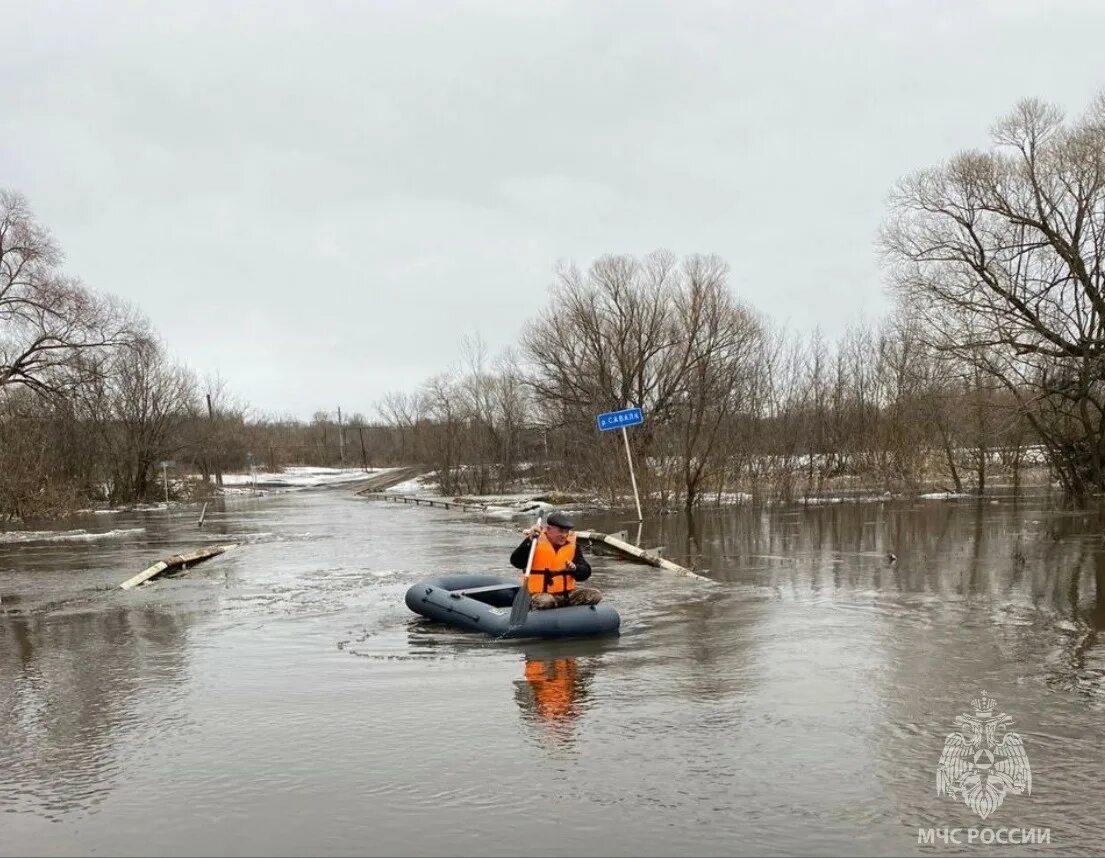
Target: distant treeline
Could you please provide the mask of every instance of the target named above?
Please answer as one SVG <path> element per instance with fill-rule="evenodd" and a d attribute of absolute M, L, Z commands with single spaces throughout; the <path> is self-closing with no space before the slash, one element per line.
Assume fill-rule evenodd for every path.
<path fill-rule="evenodd" d="M 993 472 L 1018 484 L 1041 439 L 1009 393 L 991 384 L 972 366 L 953 363 L 930 352 L 913 329 L 897 321 L 853 328 L 837 342 L 786 335 L 731 299 L 720 260 L 693 256 L 678 266 L 670 256 L 655 254 L 641 261 L 621 256 L 599 259 L 584 276 L 574 269 L 563 273 L 547 311 L 528 326 L 518 352 L 486 367 L 478 344 L 470 344 L 466 365 L 430 379 L 419 391 L 392 394 L 382 409 L 398 437 L 400 458 L 433 466 L 446 493 L 506 492 L 528 479 L 562 493 L 600 493 L 610 500 L 632 503 L 622 433 L 598 431 L 596 415 L 630 404 L 644 408 L 645 424 L 627 430 L 644 504 L 652 508 L 692 507 L 703 502 L 721 502 L 737 491 L 756 497 L 792 498 L 837 489 L 915 490 L 926 486 L 958 491 L 984 491 Z"/>
<path fill-rule="evenodd" d="M 61 254 L 49 231 L 36 220 L 24 197 L 0 189 L 0 519 L 55 514 L 95 502 L 120 504 L 162 496 L 161 464 L 165 462 L 173 492 L 201 493 L 218 484 L 222 470 L 278 469 L 287 463 L 373 465 L 396 461 L 390 454 L 394 432 L 383 426 L 366 426 L 361 414 L 343 420 L 340 435 L 335 417 L 319 413 L 311 422 L 250 417 L 246 406 L 233 400 L 221 379 L 199 379 L 191 370 L 172 361 L 150 324 L 134 309 L 88 289 L 61 269 Z M 199 485 L 178 479 L 190 473 L 203 476 Z"/>
<path fill-rule="evenodd" d="M 599 433 L 595 415 L 634 404 L 644 409 L 646 422 L 628 432 L 645 504 L 687 508 L 734 492 L 785 497 L 851 487 L 903 490 L 934 487 L 983 492 L 995 471 L 1016 483 L 1039 451 L 1051 477 L 1078 499 L 1105 489 L 1105 98 L 1100 98 L 1071 125 L 1052 106 L 1027 100 L 994 126 L 992 150 L 960 153 L 938 167 L 906 178 L 895 190 L 880 241 L 896 309 L 885 321 L 856 325 L 837 340 L 787 333 L 740 299 L 723 260 L 713 256 L 603 256 L 584 270 L 570 265 L 558 271 L 548 306 L 527 324 L 517 345 L 491 360 L 478 340 L 468 340 L 461 364 L 381 403 L 376 419 L 319 412 L 310 422 L 253 417 L 218 378 L 202 380 L 169 359 L 150 325 L 131 309 L 98 296 L 61 272 L 57 247 L 18 194 L 0 192 L 0 516 L 48 514 L 96 500 L 121 504 L 159 493 L 159 462 L 204 476 L 193 492 L 217 484 L 221 470 L 300 464 L 366 466 L 418 463 L 433 467 L 447 493 L 507 492 L 528 481 L 565 492 L 587 492 L 627 500 L 629 483 L 620 433 Z"/>

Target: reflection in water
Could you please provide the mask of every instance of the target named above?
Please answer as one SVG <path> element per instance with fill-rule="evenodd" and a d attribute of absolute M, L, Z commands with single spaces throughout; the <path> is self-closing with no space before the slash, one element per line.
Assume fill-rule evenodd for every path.
<path fill-rule="evenodd" d="M 582 699 L 586 694 L 594 671 L 581 667 L 578 659 L 569 657 L 547 660 L 526 657 L 524 669 L 524 683 L 518 683 L 516 699 L 530 721 L 542 729 L 546 741 L 565 747 L 571 746 L 575 739 L 575 724 L 582 710 Z"/>
<path fill-rule="evenodd" d="M 617 647 L 617 638 L 593 640 L 529 642 L 523 645 L 522 677 L 514 681 L 515 689 L 514 698 L 521 711 L 524 727 L 549 751 L 572 749 L 580 737 L 581 719 L 591 706 L 592 686 L 596 677 L 603 651 Z"/>
<path fill-rule="evenodd" d="M 49 815 L 90 807 L 109 793 L 119 776 L 114 747 L 133 733 L 149 728 L 163 730 L 178 720 L 176 712 L 163 695 L 161 712 L 143 724 L 136 711 L 136 697 L 180 678 L 185 664 L 185 619 L 153 609 L 117 609 L 104 612 L 50 617 L 41 615 L 13 616 L 0 625 L 0 742 L 10 774 L 5 779 L 11 788 L 0 794 L 0 810 L 29 810 Z"/>
<path fill-rule="evenodd" d="M 867 593 L 926 594 L 966 598 L 981 596 L 1011 599 L 1101 628 L 1100 614 L 1093 607 L 1103 602 L 1095 566 L 1103 551 L 1102 533 L 1105 528 L 1105 508 L 1072 511 L 1047 506 L 1047 501 L 1011 498 L 981 500 L 854 503 L 805 507 L 793 505 L 704 510 L 693 516 L 666 516 L 648 521 L 642 540 L 646 546 L 666 546 L 665 553 L 677 562 L 705 570 L 713 579 L 732 584 L 763 585 L 794 594 L 813 593 L 832 599 Z M 589 523 L 597 529 L 614 528 L 618 517 L 600 513 Z"/>
<path fill-rule="evenodd" d="M 903 623 L 938 628 L 947 635 L 956 623 L 983 623 L 1002 636 L 1001 658 L 1032 664 L 1044 639 L 1050 641 L 1044 662 L 1046 683 L 1054 689 L 1071 690 L 1105 707 L 1105 506 L 1074 510 L 1055 506 L 1049 497 L 1010 496 L 987 499 L 888 501 L 811 506 L 787 505 L 704 510 L 692 517 L 673 515 L 647 521 L 644 545 L 665 545 L 672 560 L 703 570 L 730 589 L 738 585 L 772 593 L 778 601 L 833 606 L 843 610 L 868 612 L 900 631 Z M 599 514 L 589 524 L 595 528 L 612 527 L 618 518 Z"/>

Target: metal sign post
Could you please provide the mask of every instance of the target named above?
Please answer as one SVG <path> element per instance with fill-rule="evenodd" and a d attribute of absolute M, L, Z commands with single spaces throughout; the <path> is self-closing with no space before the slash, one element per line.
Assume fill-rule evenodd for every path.
<path fill-rule="evenodd" d="M 629 408 L 618 411 L 602 413 L 596 419 L 600 431 L 610 431 L 616 429 L 621 429 L 623 436 L 638 515 L 638 521 L 643 522 L 643 518 L 627 432 L 628 427 L 643 423 L 643 414 L 640 408 Z"/>
<path fill-rule="evenodd" d="M 638 516 L 638 521 L 643 521 L 643 519 L 637 486 L 626 428 L 622 427 L 623 440 L 624 440 L 634 494 Z"/>

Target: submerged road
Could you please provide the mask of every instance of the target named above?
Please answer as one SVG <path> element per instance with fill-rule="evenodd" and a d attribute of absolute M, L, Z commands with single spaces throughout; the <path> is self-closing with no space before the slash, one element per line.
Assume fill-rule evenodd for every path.
<path fill-rule="evenodd" d="M 464 513 L 378 503 L 329 490 L 227 502 L 197 531 L 195 511 L 135 513 L 70 520 L 29 535 L 0 531 L 0 854 L 569 855 L 895 854 L 934 851 L 918 842 L 919 828 L 1048 829 L 1049 844 L 1016 847 L 1016 854 L 1083 854 L 1105 848 L 1099 817 L 1105 682 L 1105 566 L 1099 517 L 1048 509 L 1046 503 L 913 502 L 731 512 L 707 517 L 693 534 L 675 519 L 648 524 L 645 544 L 665 544 L 671 558 L 710 568 L 708 583 L 593 554 L 594 583 L 623 616 L 620 638 L 559 643 L 495 642 L 430 624 L 406 610 L 401 597 L 411 582 L 445 571 L 508 571 L 507 559 L 525 523 L 485 522 Z M 947 736 L 984 688 L 1010 716 L 1033 768 L 1031 794 L 1008 791 L 987 820 L 963 802 L 936 795 L 937 769 Z M 238 541 L 241 547 L 185 574 L 125 592 L 117 584 L 156 560 L 200 545 Z M 611 532 L 625 525 L 608 515 L 580 524 Z"/>

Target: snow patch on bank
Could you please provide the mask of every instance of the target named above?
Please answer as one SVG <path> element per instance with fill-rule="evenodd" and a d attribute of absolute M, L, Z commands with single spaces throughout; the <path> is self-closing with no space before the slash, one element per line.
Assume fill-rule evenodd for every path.
<path fill-rule="evenodd" d="M 729 505 L 744 504 L 752 501 L 754 497 L 750 494 L 745 492 L 721 492 L 720 497 L 716 491 L 707 495 L 703 495 L 703 499 L 707 498 L 714 501 L 719 501 L 718 505 Z"/>
<path fill-rule="evenodd" d="M 339 468 L 300 466 L 286 468 L 279 472 L 258 471 L 252 474 L 227 473 L 223 475 L 223 485 L 227 487 L 252 487 L 254 480 L 260 486 L 267 488 L 279 487 L 288 488 L 307 488 L 361 481 L 394 470 L 393 468 L 379 468 L 366 470 L 362 468 Z"/>
<path fill-rule="evenodd" d="M 829 495 L 831 496 L 810 496 L 794 502 L 805 505 L 816 505 L 850 503 L 862 503 L 883 502 L 894 499 L 894 495 L 888 492 L 878 495 L 850 496 Z"/>
<path fill-rule="evenodd" d="M 385 489 L 387 494 L 410 494 L 414 495 L 421 494 L 425 494 L 430 495 L 430 492 L 417 476 L 415 477 Z M 433 494 L 436 498 L 441 496 Z"/>

